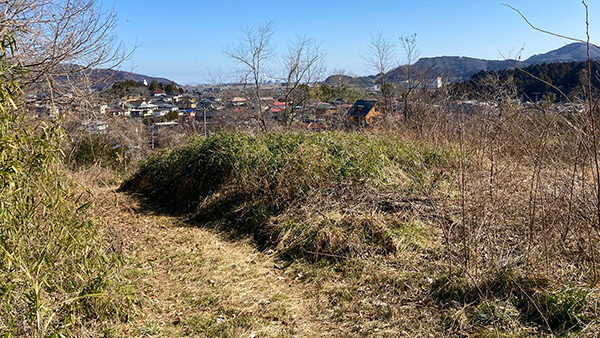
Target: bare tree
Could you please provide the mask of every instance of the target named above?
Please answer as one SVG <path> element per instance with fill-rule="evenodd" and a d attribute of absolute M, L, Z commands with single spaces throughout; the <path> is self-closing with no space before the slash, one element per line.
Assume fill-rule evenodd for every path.
<path fill-rule="evenodd" d="M 387 88 L 392 85 L 387 80 L 389 73 L 397 64 L 395 56 L 396 46 L 391 39 L 386 39 L 380 30 L 376 35 L 371 34 L 371 39 L 367 53 L 363 58 L 369 68 L 377 72 L 383 103 L 383 107 L 386 112 L 390 111 L 391 97 L 393 93 L 392 88 Z"/>
<path fill-rule="evenodd" d="M 288 53 L 282 58 L 285 78 L 281 80 L 284 82 L 283 97 L 285 104 L 283 119 L 285 126 L 289 128 L 292 123 L 299 113 L 298 107 L 304 105 L 310 94 L 303 85 L 309 85 L 317 81 L 322 74 L 324 69 L 323 60 L 324 56 L 313 39 L 305 36 L 299 36 L 296 41 L 290 43 L 288 47 Z"/>
<path fill-rule="evenodd" d="M 402 93 L 404 104 L 404 118 L 407 122 L 409 115 L 409 105 L 412 92 L 419 86 L 416 75 L 413 67 L 415 62 L 419 59 L 420 53 L 417 48 L 416 34 L 408 36 L 401 36 L 399 39 L 405 56 L 404 64 L 401 68 L 404 75 L 406 85 Z"/>
<path fill-rule="evenodd" d="M 493 102 L 498 106 L 493 109 L 497 110 L 500 115 L 505 111 L 509 109 L 518 96 L 518 92 L 515 84 L 513 75 L 502 77 L 499 73 L 493 72 L 487 74 L 476 81 L 479 89 L 479 95 L 484 100 Z"/>
<path fill-rule="evenodd" d="M 274 49 L 271 43 L 271 39 L 274 31 L 272 22 L 267 22 L 262 24 L 243 27 L 242 30 L 243 36 L 237 45 L 231 45 L 223 49 L 223 53 L 235 61 L 240 67 L 244 83 L 250 82 L 251 88 L 248 95 L 253 104 L 253 116 L 259 123 L 264 132 L 268 129 L 268 120 L 261 101 L 261 87 L 264 81 L 263 75 L 266 61 L 267 62 L 274 57 Z"/>
<path fill-rule="evenodd" d="M 116 24 L 116 15 L 114 8 L 107 11 L 102 10 L 102 3 L 97 0 L 0 0 L 0 34 L 15 36 L 19 43 L 19 47 L 9 61 L 10 66 L 23 73 L 22 83 L 26 86 L 36 85 L 50 87 L 50 95 L 62 88 L 71 91 L 72 87 L 81 88 L 80 83 L 101 78 L 96 68 L 111 68 L 121 63 L 128 56 L 112 32 Z"/>

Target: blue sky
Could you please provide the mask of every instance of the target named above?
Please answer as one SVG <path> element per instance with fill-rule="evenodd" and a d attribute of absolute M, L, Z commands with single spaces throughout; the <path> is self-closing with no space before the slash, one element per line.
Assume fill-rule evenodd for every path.
<path fill-rule="evenodd" d="M 182 84 L 208 83 L 213 78 L 233 80 L 234 63 L 222 54 L 223 47 L 239 40 L 242 26 L 272 21 L 275 28 L 273 43 L 280 54 L 284 53 L 288 41 L 299 35 L 307 35 L 320 43 L 321 49 L 326 55 L 326 66 L 329 72 L 340 68 L 358 75 L 371 74 L 362 57 L 370 40 L 370 34 L 382 31 L 384 35 L 397 41 L 397 37 L 417 33 L 417 47 L 422 57 L 453 55 L 492 59 L 502 59 L 501 55 L 514 57 L 523 46 L 522 59 L 560 47 L 569 41 L 546 35 L 531 29 L 517 13 L 502 4 L 502 2 L 517 7 L 535 26 L 585 40 L 585 10 L 580 0 L 478 0 L 433 0 L 411 1 L 404 0 L 371 2 L 350 0 L 342 1 L 229 1 L 198 1 L 114 0 L 118 21 L 115 33 L 128 49 L 138 45 L 133 55 L 121 68 L 147 75 L 165 77 Z M 600 4 L 588 0 L 590 15 L 590 33 L 593 42 L 600 38 L 600 30 L 595 23 L 600 14 Z M 403 57 L 398 49 L 398 59 Z"/>

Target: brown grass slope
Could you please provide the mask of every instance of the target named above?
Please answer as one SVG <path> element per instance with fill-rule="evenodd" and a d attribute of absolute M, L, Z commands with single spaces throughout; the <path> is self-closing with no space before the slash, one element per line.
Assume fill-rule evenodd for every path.
<path fill-rule="evenodd" d="M 503 115 L 461 115 L 448 119 L 441 110 L 424 112 L 418 125 L 401 127 L 394 132 L 299 134 L 269 134 L 253 137 L 236 134 L 220 134 L 150 158 L 122 188 L 142 194 L 147 205 L 158 205 L 162 211 L 176 210 L 184 213 L 192 224 L 220 231 L 232 240 L 250 237 L 259 250 L 275 250 L 284 274 L 306 284 L 307 296 L 320 319 L 319 332 L 361 336 L 436 335 L 526 336 L 531 335 L 595 335 L 597 314 L 594 284 L 597 235 L 593 228 L 594 193 L 590 158 L 576 148 L 577 134 L 567 116 L 512 109 Z M 430 138 L 433 125 L 446 132 Z M 438 148 L 426 144 L 442 144 Z"/>

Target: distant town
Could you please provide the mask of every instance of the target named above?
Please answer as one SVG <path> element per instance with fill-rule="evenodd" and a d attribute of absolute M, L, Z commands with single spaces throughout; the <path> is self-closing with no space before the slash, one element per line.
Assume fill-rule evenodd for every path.
<path fill-rule="evenodd" d="M 515 72 L 508 61 L 500 66 L 468 58 L 445 57 L 421 59 L 413 65 L 413 78 L 406 78 L 401 67 L 386 74 L 387 83 L 380 81 L 381 76 L 353 77 L 341 74 L 330 76 L 322 82 L 300 83 L 290 92 L 289 84 L 266 80 L 259 88 L 260 99 L 249 89 L 250 85 L 241 83 L 188 86 L 181 86 L 169 80 L 146 77 L 138 74 L 132 79 L 128 73 L 119 72 L 119 78 L 101 86 L 88 88 L 90 100 L 72 99 L 72 90 L 63 99 L 55 97 L 50 105 L 47 94 L 30 92 L 26 99 L 29 114 L 40 118 L 55 119 L 65 116 L 72 120 L 67 131 L 84 130 L 95 135 L 112 134 L 115 128 L 126 134 L 133 128 L 140 137 L 148 140 L 135 145 L 153 150 L 167 144 L 172 145 L 172 139 L 194 134 L 207 136 L 219 130 L 232 131 L 279 128 L 290 130 L 316 132 L 335 129 L 375 125 L 382 122 L 393 123 L 407 119 L 412 109 L 445 105 L 450 113 L 455 112 L 473 113 L 498 106 L 498 98 L 486 98 L 485 77 L 495 77 L 504 85 L 512 81 L 514 85 L 510 98 L 525 108 L 549 103 L 558 113 L 581 108 L 576 99 L 579 92 L 577 78 L 584 67 L 582 63 L 553 63 L 549 65 L 545 62 L 574 60 L 573 51 L 578 46 L 572 45 L 541 55 L 535 56 L 520 66 L 531 65 L 524 69 L 537 74 L 553 74 L 551 81 L 576 98 L 569 103 L 562 101 L 555 87 L 543 83 L 523 72 Z M 125 125 L 123 117 L 137 122 Z M 500 88 L 492 88 L 497 93 Z"/>

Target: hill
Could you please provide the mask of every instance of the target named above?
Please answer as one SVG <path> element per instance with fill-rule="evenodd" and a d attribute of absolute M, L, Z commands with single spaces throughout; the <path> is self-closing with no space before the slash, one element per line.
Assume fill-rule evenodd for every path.
<path fill-rule="evenodd" d="M 560 48 L 544 53 L 534 55 L 524 61 L 508 59 L 506 60 L 491 60 L 460 56 L 449 56 L 427 57 L 419 59 L 413 66 L 417 73 L 426 73 L 428 79 L 441 77 L 450 82 L 459 82 L 467 80 L 475 74 L 481 71 L 499 71 L 509 69 L 516 67 L 524 67 L 538 65 L 545 63 L 578 62 L 582 62 L 587 60 L 586 44 L 582 43 L 571 43 Z M 372 75 L 353 78 L 344 75 L 341 79 L 350 84 L 357 85 L 369 85 L 377 82 L 378 75 Z M 388 81 L 395 83 L 399 83 L 406 80 L 402 68 L 405 66 L 400 66 L 387 73 Z M 591 46 L 590 51 L 590 56 L 595 59 L 600 59 L 600 48 Z M 335 75 L 328 78 L 323 82 L 330 84 L 340 80 L 340 76 Z"/>
<path fill-rule="evenodd" d="M 56 84 L 67 87 L 84 83 L 88 84 L 95 89 L 103 89 L 111 87 L 114 83 L 128 80 L 132 80 L 136 82 L 141 83 L 145 81 L 149 84 L 153 81 L 167 85 L 173 83 L 178 86 L 178 84 L 171 80 L 166 78 L 149 76 L 132 72 L 110 69 L 101 69 L 81 70 L 81 66 L 77 65 L 68 64 L 66 65 L 62 65 L 61 71 L 61 75 L 54 76 L 53 80 Z"/>
<path fill-rule="evenodd" d="M 503 83 L 510 83 L 509 79 L 513 79 L 515 88 L 519 96 L 528 101 L 537 101 L 545 95 L 550 94 L 549 98 L 553 97 L 553 100 L 565 100 L 563 94 L 573 99 L 581 98 L 585 92 L 587 67 L 587 62 L 559 62 L 555 63 L 544 63 L 523 67 L 522 71 L 514 69 L 507 69 L 496 71 L 481 71 L 475 74 L 468 80 L 454 85 L 458 92 L 473 99 L 479 99 L 486 95 L 489 91 L 488 85 L 486 79 L 490 77 L 499 79 Z M 599 87 L 600 83 L 596 77 L 592 77 L 592 85 L 594 89 Z M 592 63 L 592 71 L 595 75 L 600 69 L 597 63 Z"/>
<path fill-rule="evenodd" d="M 335 74 L 326 78 L 323 83 L 330 85 L 335 85 L 341 82 L 352 85 L 357 86 L 367 86 L 375 84 L 376 76 L 363 76 L 353 77 L 348 75 L 340 74 Z"/>
<path fill-rule="evenodd" d="M 106 69 L 99 69 L 92 72 L 92 77 L 96 79 L 101 79 L 101 81 L 106 87 L 111 86 L 116 82 L 121 82 L 127 80 L 132 80 L 140 83 L 145 81 L 149 84 L 153 81 L 160 83 L 167 84 L 176 83 L 170 79 L 159 77 L 155 77 L 136 73 L 118 70 Z"/>
<path fill-rule="evenodd" d="M 582 62 L 587 61 L 587 48 L 585 43 L 572 43 L 546 53 L 533 55 L 524 62 L 527 65 L 534 65 L 546 63 L 573 62 Z M 590 57 L 594 59 L 600 59 L 600 48 L 594 46 L 590 46 Z"/>
<path fill-rule="evenodd" d="M 442 57 L 422 58 L 415 63 L 414 67 L 419 70 L 426 71 L 430 78 L 441 77 L 445 78 L 452 82 L 459 81 L 465 79 L 482 70 L 488 71 L 493 70 L 495 71 L 512 68 L 515 66 L 523 66 L 522 62 L 515 60 L 489 60 L 458 56 L 440 56 Z M 391 75 L 392 82 L 398 82 L 397 80 L 404 80 L 404 77 L 399 78 Z M 396 70 L 394 74 L 402 73 Z"/>

